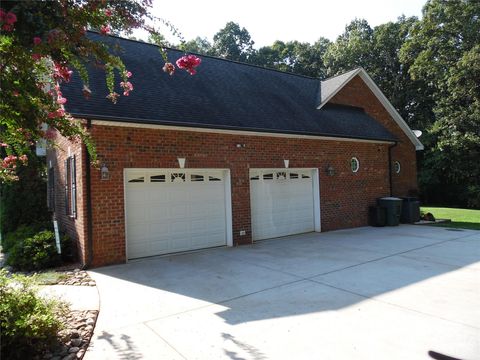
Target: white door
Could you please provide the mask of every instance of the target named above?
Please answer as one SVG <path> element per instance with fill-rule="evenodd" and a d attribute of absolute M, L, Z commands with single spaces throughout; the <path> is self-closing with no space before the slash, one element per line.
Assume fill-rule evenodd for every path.
<path fill-rule="evenodd" d="M 253 240 L 258 240 L 314 231 L 315 227 L 314 214 L 314 191 L 313 187 L 312 170 L 278 169 L 250 169 L 250 188 L 252 231 Z"/>
<path fill-rule="evenodd" d="M 125 169 L 125 196 L 127 253 L 128 259 L 225 245 L 227 236 L 226 217 L 226 197 L 225 170 L 191 169 Z"/>

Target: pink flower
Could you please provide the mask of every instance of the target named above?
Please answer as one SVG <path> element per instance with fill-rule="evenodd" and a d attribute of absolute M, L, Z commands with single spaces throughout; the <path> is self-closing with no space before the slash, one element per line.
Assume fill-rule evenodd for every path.
<path fill-rule="evenodd" d="M 3 159 L 2 164 L 1 163 L 2 168 L 6 169 L 10 168 L 11 169 L 15 169 L 16 167 L 17 156 L 13 155 L 9 155 Z"/>
<path fill-rule="evenodd" d="M 61 94 L 59 97 L 58 95 L 57 102 L 56 100 L 57 104 L 58 104 L 62 105 L 66 103 L 67 101 L 67 99 L 62 97 Z"/>
<path fill-rule="evenodd" d="M 40 37 L 34 37 L 33 40 L 34 45 L 37 46 L 42 42 L 42 41 Z"/>
<path fill-rule="evenodd" d="M 125 77 L 130 78 L 132 75 L 133 74 L 129 71 L 127 69 L 124 73 Z"/>
<path fill-rule="evenodd" d="M 106 9 L 105 12 L 104 12 L 107 17 L 111 17 L 112 15 L 112 11 L 110 9 Z"/>
<path fill-rule="evenodd" d="M 56 130 L 54 127 L 48 127 L 47 131 L 45 132 L 44 136 L 47 140 L 51 140 L 55 138 L 56 136 L 57 131 Z"/>
<path fill-rule="evenodd" d="M 4 143 L 0 143 L 0 147 L 4 147 L 7 148 L 10 146 L 8 144 Z"/>
<path fill-rule="evenodd" d="M 167 62 L 167 64 L 166 62 L 163 68 L 162 68 L 164 72 L 168 73 L 169 75 L 173 75 L 175 71 L 175 66 L 171 63 Z"/>
<path fill-rule="evenodd" d="M 10 32 L 11 31 L 13 31 L 13 25 L 9 24 L 3 24 L 2 26 L 2 30 Z"/>
<path fill-rule="evenodd" d="M 11 12 L 8 12 L 4 17 L 5 24 L 6 23 L 10 25 L 13 25 L 17 20 L 17 18 L 15 14 Z"/>
<path fill-rule="evenodd" d="M 47 117 L 51 119 L 59 118 L 64 116 L 65 115 L 65 111 L 62 109 L 58 109 L 58 110 L 51 112 L 48 113 Z"/>
<path fill-rule="evenodd" d="M 120 82 L 120 86 L 124 89 L 124 91 L 123 95 L 125 96 L 129 96 L 130 91 L 134 90 L 133 89 L 133 85 L 129 82 Z"/>
<path fill-rule="evenodd" d="M 196 69 L 195 68 L 200 65 L 201 61 L 202 60 L 194 55 L 187 55 L 178 59 L 176 62 L 177 67 L 181 69 L 185 69 L 190 75 L 194 75 L 196 73 Z"/>
<path fill-rule="evenodd" d="M 6 13 L 3 9 L 0 8 L 0 21 L 3 22 L 5 21 Z"/>
<path fill-rule="evenodd" d="M 108 35 L 106 34 L 110 33 L 111 29 L 109 25 L 102 25 L 102 27 L 100 29 L 100 33 L 103 35 Z"/>
<path fill-rule="evenodd" d="M 112 103 L 116 104 L 117 100 L 119 96 L 119 94 L 115 92 L 113 92 L 106 96 L 106 98 L 112 101 Z"/>
<path fill-rule="evenodd" d="M 74 73 L 70 70 L 64 65 L 54 62 L 54 73 L 53 75 L 56 80 L 62 80 L 69 83 L 72 73 Z"/>
<path fill-rule="evenodd" d="M 42 55 L 37 53 L 33 53 L 31 56 L 33 60 L 38 61 L 44 56 Z"/>
<path fill-rule="evenodd" d="M 28 156 L 24 154 L 20 156 L 19 159 L 21 161 L 25 164 L 28 160 Z"/>

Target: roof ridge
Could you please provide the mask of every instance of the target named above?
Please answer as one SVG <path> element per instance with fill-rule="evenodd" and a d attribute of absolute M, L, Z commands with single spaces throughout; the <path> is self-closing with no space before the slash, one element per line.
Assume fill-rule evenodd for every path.
<path fill-rule="evenodd" d="M 304 78 L 317 81 L 322 81 L 318 78 L 312 77 L 291 72 L 283 71 L 269 67 L 258 65 L 248 63 L 229 59 L 219 57 L 211 55 L 202 54 L 194 52 L 186 52 L 183 50 L 177 48 L 166 46 L 160 46 L 156 44 L 146 42 L 141 40 L 131 39 L 123 37 L 116 35 L 109 34 L 106 36 L 110 37 L 131 42 L 152 46 L 159 48 L 181 52 L 200 56 L 201 57 L 206 57 L 217 60 L 234 63 L 241 65 L 253 67 L 276 72 L 283 74 Z M 99 32 L 91 30 L 86 31 L 94 34 L 101 35 Z"/>
<path fill-rule="evenodd" d="M 347 71 L 330 77 L 323 79 L 320 80 L 322 81 L 326 81 L 331 80 L 337 77 L 345 75 L 351 72 L 353 72 L 360 69 L 364 69 L 362 68 L 364 67 L 358 66 L 357 67 Z"/>

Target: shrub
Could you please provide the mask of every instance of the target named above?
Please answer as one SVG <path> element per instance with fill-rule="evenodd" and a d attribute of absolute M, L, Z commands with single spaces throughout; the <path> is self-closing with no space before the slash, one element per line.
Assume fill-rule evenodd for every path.
<path fill-rule="evenodd" d="M 30 237 L 43 230 L 53 230 L 52 222 L 48 221 L 49 222 L 36 222 L 32 224 L 28 225 L 21 225 L 14 231 L 7 233 L 2 239 L 2 246 L 3 252 L 8 253 L 13 246 L 17 243 L 22 241 Z"/>
<path fill-rule="evenodd" d="M 7 234 L 2 240 L 2 247 L 3 251 L 7 253 L 18 243 L 23 241 L 23 240 L 32 236 L 37 232 L 32 226 L 22 225 L 14 231 Z"/>
<path fill-rule="evenodd" d="M 68 309 L 66 304 L 57 300 L 40 297 L 34 285 L 34 279 L 19 275 L 8 276 L 6 270 L 0 269 L 0 278 L 0 326 L 2 330 L 1 353 L 1 359 L 24 359 L 33 358 L 55 344 L 58 331 L 64 327 L 62 319 L 66 316 Z"/>
<path fill-rule="evenodd" d="M 55 236 L 53 232 L 48 230 L 45 230 L 15 243 L 8 253 L 8 257 L 6 263 L 16 269 L 25 271 L 38 270 L 56 266 L 61 263 L 61 257 L 57 252 L 55 241 Z"/>

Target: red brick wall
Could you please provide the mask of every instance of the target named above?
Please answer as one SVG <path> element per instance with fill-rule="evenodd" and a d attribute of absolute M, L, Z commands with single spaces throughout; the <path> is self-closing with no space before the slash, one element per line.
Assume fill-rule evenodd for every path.
<path fill-rule="evenodd" d="M 320 168 L 320 182 L 321 212 L 322 231 L 367 225 L 367 207 L 375 202 L 376 197 L 389 195 L 387 144 L 377 144 L 361 142 L 353 142 L 233 135 L 93 125 L 92 133 L 96 141 L 99 159 L 108 165 L 111 180 L 101 181 L 99 170 L 92 169 L 93 236 L 95 266 L 125 261 L 124 187 L 123 168 L 178 168 L 177 157 L 186 157 L 186 168 L 227 168 L 231 169 L 234 244 L 251 243 L 251 229 L 249 195 L 249 168 L 283 168 L 283 159 L 290 159 L 290 168 Z M 350 169 L 350 158 L 355 155 L 360 161 L 360 170 L 354 174 Z M 327 176 L 325 170 L 328 164 L 335 168 L 335 176 Z M 246 230 L 247 235 L 239 237 L 240 230 Z M 245 144 L 245 148 L 236 148 L 237 143 Z"/>
<path fill-rule="evenodd" d="M 234 244 L 251 243 L 251 227 L 249 193 L 249 168 L 283 168 L 283 159 L 290 159 L 290 168 L 319 168 L 320 182 L 321 224 L 323 231 L 367 225 L 368 206 L 374 204 L 377 197 L 389 195 L 388 144 L 362 142 L 283 138 L 278 137 L 234 135 L 181 131 L 93 125 L 92 130 L 100 162 L 105 162 L 110 172 L 110 179 L 102 182 L 99 169 L 91 168 L 91 192 L 93 224 L 93 266 L 125 262 L 124 190 L 123 175 L 124 168 L 178 168 L 177 157 L 186 157 L 186 168 L 228 168 L 231 172 Z M 86 261 L 86 242 L 85 159 L 85 153 L 80 145 L 59 137 L 59 150 L 50 150 L 48 158 L 53 160 L 56 171 L 57 189 L 56 212 L 62 228 L 77 240 L 82 262 Z M 416 188 L 416 156 L 414 146 L 358 76 L 336 95 L 330 102 L 362 107 L 400 139 L 399 143 L 392 151 L 392 161 L 399 160 L 402 167 L 400 174 L 392 174 L 394 195 L 401 196 Z M 66 157 L 68 145 L 77 156 L 78 210 L 77 220 L 64 216 L 64 178 L 63 161 Z M 354 156 L 360 160 L 360 170 L 354 174 L 350 168 L 350 159 Z M 327 176 L 326 169 L 329 164 L 335 169 L 335 176 Z M 239 237 L 240 230 L 246 230 L 246 236 Z M 236 148 L 238 143 L 245 144 L 245 148 Z"/>
<path fill-rule="evenodd" d="M 418 189 L 417 182 L 416 152 L 413 144 L 403 131 L 392 118 L 361 78 L 357 75 L 338 93 L 329 101 L 333 103 L 362 107 L 370 115 L 377 120 L 399 139 L 399 144 L 392 149 L 392 162 L 399 161 L 401 165 L 401 172 L 398 174 L 392 171 L 393 196 L 405 196 Z"/>
<path fill-rule="evenodd" d="M 78 141 L 71 141 L 62 136 L 58 135 L 55 140 L 57 145 L 47 150 L 47 168 L 54 167 L 55 188 L 54 192 L 55 196 L 55 216 L 58 221 L 60 232 L 65 233 L 74 241 L 76 248 L 79 261 L 83 264 L 87 263 L 86 234 L 86 202 L 85 179 L 85 155 L 84 146 Z M 67 215 L 65 208 L 65 167 L 64 163 L 68 156 L 68 149 L 70 148 L 70 155 L 75 155 L 76 159 L 77 205 L 77 214 L 76 218 Z"/>

